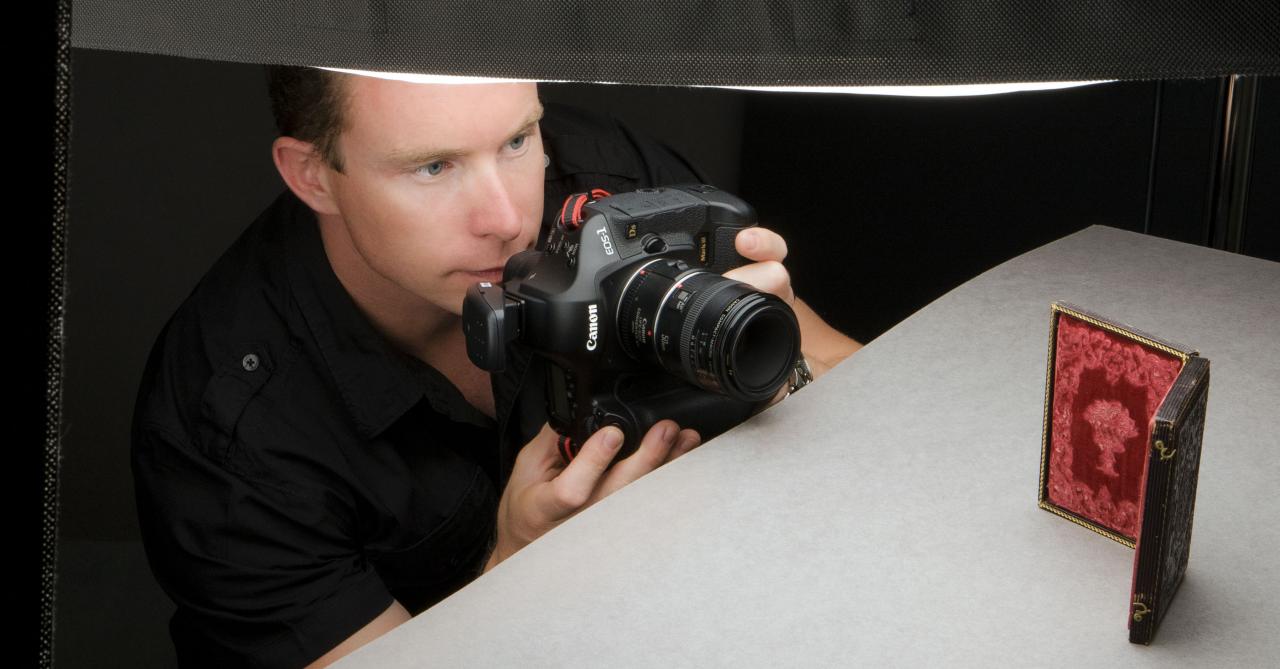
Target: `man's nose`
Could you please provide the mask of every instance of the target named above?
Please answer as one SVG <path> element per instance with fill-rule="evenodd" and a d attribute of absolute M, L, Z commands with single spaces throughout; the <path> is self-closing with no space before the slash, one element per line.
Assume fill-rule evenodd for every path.
<path fill-rule="evenodd" d="M 521 234 L 523 228 L 522 213 L 519 208 L 512 185 L 499 170 L 492 170 L 487 172 L 476 190 L 477 194 L 472 211 L 472 231 L 478 236 L 493 236 L 505 241 L 513 240 Z"/>

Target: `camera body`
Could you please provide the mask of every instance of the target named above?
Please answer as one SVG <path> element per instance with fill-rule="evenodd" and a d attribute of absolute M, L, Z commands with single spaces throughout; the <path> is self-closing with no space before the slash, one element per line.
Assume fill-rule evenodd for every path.
<path fill-rule="evenodd" d="M 692 184 L 640 190 L 591 200 L 585 194 L 569 200 L 542 247 L 517 254 L 505 266 L 502 286 L 481 282 L 469 289 L 462 314 L 469 356 L 477 366 L 494 372 L 504 368 L 507 344 L 525 346 L 548 361 L 546 384 L 548 421 L 560 435 L 559 450 L 570 461 L 590 435 L 606 425 L 617 425 L 626 437 L 617 459 L 631 454 L 653 423 L 669 418 L 709 439 L 742 421 L 767 404 L 788 380 L 801 348 L 798 324 L 791 307 L 775 296 L 719 275 L 749 262 L 734 250 L 736 233 L 757 223 L 754 210 L 739 198 L 708 185 Z"/>

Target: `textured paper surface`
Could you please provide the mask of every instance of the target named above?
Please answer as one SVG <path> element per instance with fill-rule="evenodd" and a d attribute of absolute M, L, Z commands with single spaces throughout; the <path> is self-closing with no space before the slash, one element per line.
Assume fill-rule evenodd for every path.
<path fill-rule="evenodd" d="M 904 665 L 928 663 L 952 666 L 1261 666 L 1280 656 L 1280 506 L 1277 443 L 1280 422 L 1280 264 L 1096 226 L 1004 263 L 955 290 L 904 321 L 800 393 L 596 505 L 537 541 L 452 597 L 341 661 L 338 667 L 496 666 L 615 667 Z M 1043 405 L 1046 313 L 1053 300 L 1068 301 L 1199 349 L 1214 365 L 1189 567 L 1175 604 L 1151 647 L 1129 644 L 1126 628 L 1133 551 L 1036 508 Z"/>

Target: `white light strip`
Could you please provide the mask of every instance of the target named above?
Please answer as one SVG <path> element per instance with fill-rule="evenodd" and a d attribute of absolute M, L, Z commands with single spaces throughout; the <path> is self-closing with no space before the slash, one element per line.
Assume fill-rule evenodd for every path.
<path fill-rule="evenodd" d="M 526 82 L 535 82 L 539 80 L 478 77 L 417 73 L 397 73 L 373 71 L 368 71 L 325 67 L 321 69 L 351 74 L 416 83 L 435 84 L 480 84 Z"/>
<path fill-rule="evenodd" d="M 1095 80 L 1097 81 L 1047 82 L 919 86 L 690 86 L 694 88 L 703 88 L 792 93 L 825 93 L 925 97 L 951 97 L 989 95 L 1028 91 L 1052 90 L 1106 83 L 1114 80 Z M 565 80 L 542 80 L 476 77 L 419 73 L 395 73 L 332 68 L 320 68 L 344 73 L 417 83 L 440 84 L 480 84 L 526 82 L 573 83 Z M 613 86 L 619 82 L 591 82 Z"/>
<path fill-rule="evenodd" d="M 1095 81 L 1048 82 L 915 86 L 867 86 L 829 87 L 819 86 L 775 87 L 736 86 L 716 87 L 742 90 L 799 93 L 836 93 L 870 95 L 925 97 L 949 97 L 989 95 L 1028 91 L 1052 90 L 1077 87 L 1111 82 L 1115 80 L 1097 80 Z"/>

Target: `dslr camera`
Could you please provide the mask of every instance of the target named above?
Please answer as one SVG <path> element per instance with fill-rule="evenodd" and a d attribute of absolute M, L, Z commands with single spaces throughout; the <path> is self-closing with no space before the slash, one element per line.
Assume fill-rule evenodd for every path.
<path fill-rule="evenodd" d="M 739 198 L 709 185 L 692 184 L 639 190 L 611 196 L 601 190 L 569 197 L 540 247 L 516 254 L 505 264 L 502 285 L 481 282 L 469 288 L 462 314 L 469 358 L 489 372 L 505 369 L 508 345 L 523 346 L 545 359 L 548 422 L 559 434 L 558 448 L 566 461 L 572 460 L 589 436 L 602 427 L 615 424 L 626 435 L 618 459 L 635 452 L 644 434 L 659 420 L 672 419 L 710 439 L 748 418 L 767 404 L 790 378 L 801 349 L 798 322 L 791 307 L 775 296 L 720 274 L 749 262 L 735 251 L 734 238 L 740 230 L 756 225 L 755 209 Z"/>

